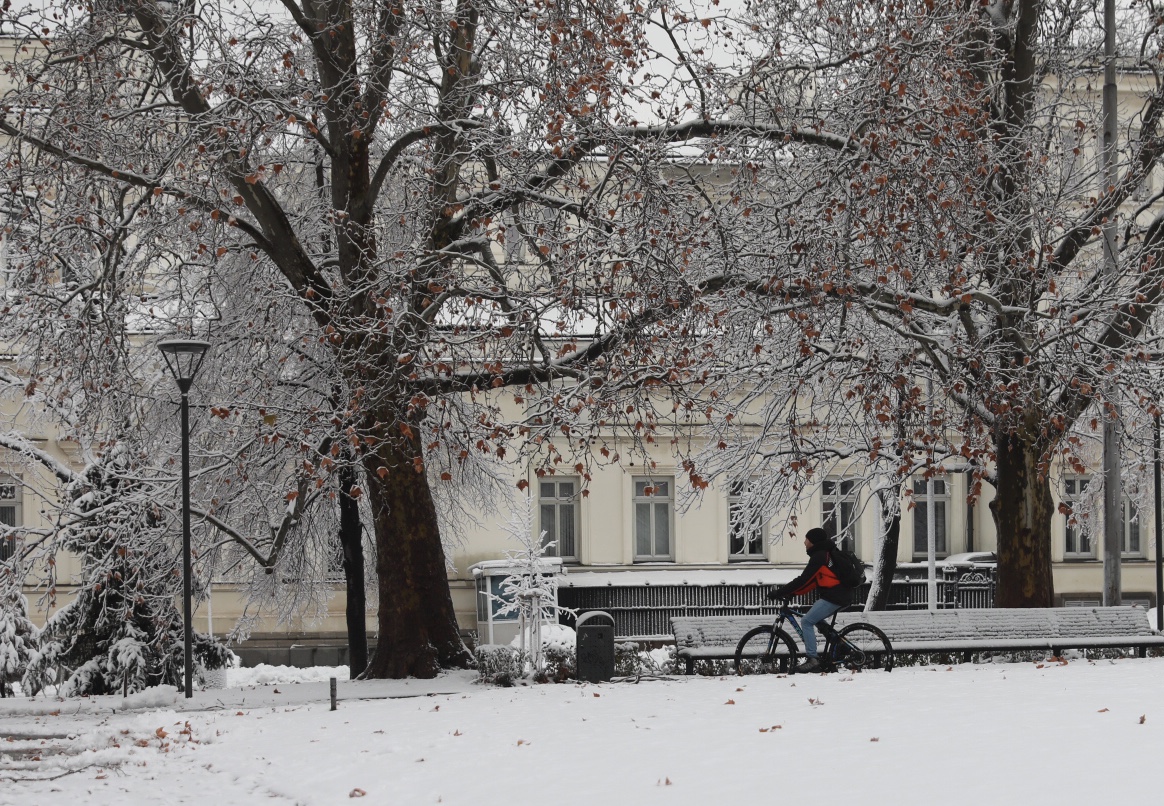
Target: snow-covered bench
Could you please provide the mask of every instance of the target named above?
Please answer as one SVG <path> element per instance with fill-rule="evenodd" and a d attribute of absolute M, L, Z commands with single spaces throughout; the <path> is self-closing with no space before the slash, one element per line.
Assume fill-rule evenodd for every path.
<path fill-rule="evenodd" d="M 967 661 L 973 652 L 1046 649 L 1057 655 L 1064 649 L 1135 648 L 1142 658 L 1149 646 L 1164 646 L 1164 635 L 1150 627 L 1145 610 L 1137 606 L 1114 607 L 1077 607 L 1010 609 L 955 609 L 932 611 L 886 611 L 841 614 L 837 625 L 856 620 L 867 621 L 881 628 L 889 638 L 896 653 L 960 652 Z"/>
<path fill-rule="evenodd" d="M 686 675 L 694 672 L 694 662 L 698 660 L 715 660 L 734 659 L 736 646 L 745 633 L 757 626 L 773 624 L 774 615 L 746 615 L 738 616 L 674 617 L 670 621 L 676 644 L 676 662 L 685 661 Z"/>
<path fill-rule="evenodd" d="M 954 609 L 931 611 L 916 610 L 840 613 L 836 623 L 838 629 L 850 623 L 864 621 L 876 625 L 886 633 L 896 653 L 961 652 L 967 661 L 973 652 L 1047 649 L 1057 654 L 1066 649 L 1111 648 L 1136 648 L 1141 658 L 1150 646 L 1164 646 L 1164 635 L 1150 627 L 1144 610 L 1137 606 L 1117 607 L 1076 607 L 1033 609 Z M 732 659 L 737 644 L 746 632 L 756 626 L 772 623 L 774 616 L 749 615 L 679 618 L 672 618 L 671 623 L 676 643 L 676 657 L 685 663 L 686 673 L 691 674 L 696 660 Z"/>

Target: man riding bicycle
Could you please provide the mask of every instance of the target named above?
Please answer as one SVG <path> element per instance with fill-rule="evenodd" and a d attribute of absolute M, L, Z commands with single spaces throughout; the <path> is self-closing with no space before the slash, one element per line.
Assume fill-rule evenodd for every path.
<path fill-rule="evenodd" d="M 806 533 L 804 541 L 809 560 L 803 572 L 792 581 L 769 592 L 766 598 L 770 600 L 783 600 L 806 593 L 815 588 L 820 588 L 819 599 L 804 616 L 801 622 L 806 660 L 795 669 L 799 674 L 821 671 L 823 667 L 818 657 L 815 625 L 852 602 L 852 589 L 843 585 L 833 568 L 832 557 L 838 549 L 832 538 L 822 528 L 813 528 Z"/>

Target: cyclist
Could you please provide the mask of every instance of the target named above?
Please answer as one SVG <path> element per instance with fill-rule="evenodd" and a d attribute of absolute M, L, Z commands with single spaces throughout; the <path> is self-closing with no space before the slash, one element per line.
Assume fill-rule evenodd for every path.
<path fill-rule="evenodd" d="M 806 533 L 804 541 L 809 560 L 803 572 L 792 581 L 767 593 L 768 600 L 782 600 L 806 593 L 815 588 L 820 588 L 819 598 L 801 620 L 806 660 L 796 668 L 796 672 L 807 673 L 821 671 L 823 667 L 818 657 L 815 625 L 852 602 L 852 590 L 842 584 L 833 569 L 830 552 L 837 548 L 832 538 L 822 528 L 812 528 Z"/>

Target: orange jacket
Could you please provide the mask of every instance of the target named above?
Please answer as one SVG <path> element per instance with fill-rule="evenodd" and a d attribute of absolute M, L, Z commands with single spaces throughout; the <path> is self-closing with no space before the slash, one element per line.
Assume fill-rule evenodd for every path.
<path fill-rule="evenodd" d="M 848 605 L 852 601 L 851 590 L 842 586 L 838 577 L 832 568 L 830 547 L 820 546 L 809 551 L 809 562 L 798 577 L 777 589 L 771 598 L 782 599 L 807 593 L 815 588 L 821 588 L 820 597 L 835 604 Z"/>

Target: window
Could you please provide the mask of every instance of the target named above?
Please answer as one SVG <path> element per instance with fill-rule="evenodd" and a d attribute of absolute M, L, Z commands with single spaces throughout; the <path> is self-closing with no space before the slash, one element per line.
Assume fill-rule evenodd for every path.
<path fill-rule="evenodd" d="M 913 552 L 915 557 L 928 557 L 928 533 L 929 519 L 927 490 L 928 484 L 925 479 L 914 479 L 913 484 L 914 524 L 914 547 Z M 933 488 L 934 523 L 935 529 L 935 555 L 945 556 L 949 553 L 948 542 L 949 493 L 946 480 L 935 478 L 932 480 Z"/>
<path fill-rule="evenodd" d="M 668 561 L 672 559 L 672 534 L 673 480 L 633 477 L 633 490 L 635 555 L 636 561 Z"/>
<path fill-rule="evenodd" d="M 1152 193 L 1152 174 L 1150 170 L 1144 177 L 1142 181 L 1138 184 L 1133 193 L 1133 199 L 1137 201 L 1144 201 L 1151 197 Z"/>
<path fill-rule="evenodd" d="M 1152 194 L 1152 171 L 1149 170 L 1133 192 L 1132 199 L 1139 201 L 1147 200 Z M 1129 142 L 1129 152 L 1133 155 L 1138 155 L 1141 150 L 1141 142 L 1138 135 L 1131 138 Z"/>
<path fill-rule="evenodd" d="M 1064 502 L 1071 510 L 1066 520 L 1064 557 L 1077 559 L 1094 557 L 1094 549 L 1091 536 L 1091 525 L 1089 513 L 1083 510 L 1084 501 L 1091 479 L 1087 477 L 1067 477 L 1064 481 Z"/>
<path fill-rule="evenodd" d="M 7 561 L 15 552 L 15 534 L 7 531 L 5 527 L 17 527 L 22 525 L 21 514 L 21 490 L 19 481 L 9 476 L 0 474 L 0 561 Z"/>
<path fill-rule="evenodd" d="M 1073 195 L 1081 191 L 1087 180 L 1087 165 L 1086 142 L 1084 129 L 1075 127 L 1065 127 L 1060 133 L 1061 160 L 1060 165 L 1060 177 L 1063 189 L 1067 195 Z"/>
<path fill-rule="evenodd" d="M 746 494 L 755 482 L 745 483 L 741 481 L 732 482 L 728 498 L 729 561 L 758 560 L 765 560 L 765 533 L 763 521 L 759 512 L 754 505 L 748 507 Z"/>
<path fill-rule="evenodd" d="M 341 582 L 347 579 L 344 567 L 344 560 L 343 547 L 337 533 L 331 533 L 325 545 L 326 561 L 325 575 L 328 580 L 334 582 Z"/>
<path fill-rule="evenodd" d="M 20 243 L 13 243 L 17 233 L 28 229 L 27 220 L 31 215 L 36 203 L 36 195 L 10 188 L 0 192 L 0 290 L 15 285 L 10 275 L 13 269 L 9 261 L 23 252 Z"/>
<path fill-rule="evenodd" d="M 543 535 L 543 545 L 547 546 L 545 556 L 558 556 L 564 560 L 577 560 L 578 556 L 579 513 L 578 498 L 580 484 L 578 478 L 563 478 L 561 479 L 544 479 L 539 482 L 539 496 L 540 530 Z"/>
<path fill-rule="evenodd" d="M 1123 557 L 1139 558 L 1143 556 L 1140 534 L 1140 522 L 1136 506 L 1132 501 L 1125 497 L 1122 502 L 1121 515 L 1121 533 L 1122 545 L 1121 552 Z"/>
<path fill-rule="evenodd" d="M 841 547 L 856 553 L 857 481 L 852 479 L 826 479 L 822 484 L 821 492 L 822 504 L 821 522 L 824 530 Z"/>

